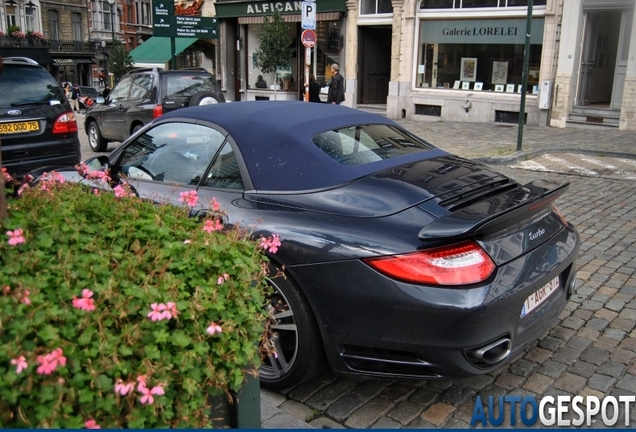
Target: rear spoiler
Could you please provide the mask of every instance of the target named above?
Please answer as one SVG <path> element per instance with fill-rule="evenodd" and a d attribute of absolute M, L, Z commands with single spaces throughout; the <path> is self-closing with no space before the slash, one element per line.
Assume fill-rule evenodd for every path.
<path fill-rule="evenodd" d="M 474 203 L 457 211 L 448 214 L 432 222 L 420 231 L 418 237 L 422 240 L 430 240 L 444 238 L 463 237 L 480 233 L 498 231 L 519 221 L 530 218 L 534 215 L 542 212 L 547 208 L 551 207 L 556 199 L 565 193 L 571 183 L 566 183 L 556 187 L 554 183 L 539 180 Z"/>

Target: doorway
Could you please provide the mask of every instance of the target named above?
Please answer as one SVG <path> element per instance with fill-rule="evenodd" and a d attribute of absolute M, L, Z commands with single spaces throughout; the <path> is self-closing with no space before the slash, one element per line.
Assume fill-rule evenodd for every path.
<path fill-rule="evenodd" d="M 358 72 L 358 81 L 359 85 L 358 104 L 386 104 L 388 95 L 390 77 L 391 59 L 391 51 L 392 37 L 391 26 L 359 26 L 359 39 L 358 64 L 360 68 Z"/>
<path fill-rule="evenodd" d="M 587 11 L 584 16 L 583 39 L 575 105 L 579 106 L 620 110 L 622 100 L 627 64 L 627 59 L 633 15 L 632 11 L 609 10 L 611 11 Z"/>

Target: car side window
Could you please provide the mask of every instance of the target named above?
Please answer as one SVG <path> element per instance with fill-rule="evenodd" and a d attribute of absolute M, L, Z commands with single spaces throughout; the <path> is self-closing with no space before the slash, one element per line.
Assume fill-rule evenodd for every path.
<path fill-rule="evenodd" d="M 215 160 L 208 174 L 201 185 L 215 188 L 234 189 L 243 190 L 244 186 L 235 154 L 229 142 L 226 141 L 221 151 Z"/>
<path fill-rule="evenodd" d="M 139 74 L 134 77 L 131 88 L 130 95 L 130 100 L 137 100 L 146 99 L 150 97 L 153 88 L 154 76 L 150 74 Z"/>
<path fill-rule="evenodd" d="M 122 154 L 118 170 L 130 179 L 139 179 L 187 185 L 198 185 L 207 168 L 224 141 L 225 137 L 218 131 L 205 126 L 188 123 L 164 123 L 150 129 L 128 145 Z"/>
<path fill-rule="evenodd" d="M 111 101 L 123 101 L 128 100 L 128 96 L 130 87 L 132 83 L 132 77 L 124 77 L 119 82 L 113 89 L 109 95 L 108 99 Z"/>

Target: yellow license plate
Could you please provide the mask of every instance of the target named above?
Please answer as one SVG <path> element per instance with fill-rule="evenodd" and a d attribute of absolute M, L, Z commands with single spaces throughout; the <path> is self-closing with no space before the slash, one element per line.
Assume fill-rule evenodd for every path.
<path fill-rule="evenodd" d="M 24 121 L 22 122 L 4 123 L 0 123 L 0 134 L 10 134 L 30 132 L 39 131 L 40 127 L 39 121 Z"/>

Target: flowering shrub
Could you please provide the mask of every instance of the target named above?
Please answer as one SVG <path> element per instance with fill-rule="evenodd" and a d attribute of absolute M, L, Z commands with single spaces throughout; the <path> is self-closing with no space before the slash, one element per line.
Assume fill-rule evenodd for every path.
<path fill-rule="evenodd" d="M 44 39 L 44 35 L 42 33 L 35 31 L 31 31 L 27 32 L 26 36 L 35 39 Z"/>
<path fill-rule="evenodd" d="M 20 189 L 21 198 L 8 198 L 9 218 L 0 221 L 0 428 L 110 428 L 211 427 L 209 396 L 241 389 L 247 370 L 259 365 L 258 344 L 263 333 L 265 293 L 263 248 L 276 249 L 281 244 L 277 236 L 255 242 L 239 229 L 223 230 L 216 219 L 200 220 L 187 217 L 189 205 L 197 201 L 196 193 L 181 194 L 184 207 L 151 204 L 134 197 L 125 185 L 119 194 L 102 193 L 76 184 L 60 183 L 62 178 L 51 173 L 48 180 Z"/>
<path fill-rule="evenodd" d="M 26 34 L 25 33 L 18 30 L 14 30 L 16 31 L 11 32 L 11 35 L 15 38 L 19 39 L 23 39 L 26 38 Z"/>

